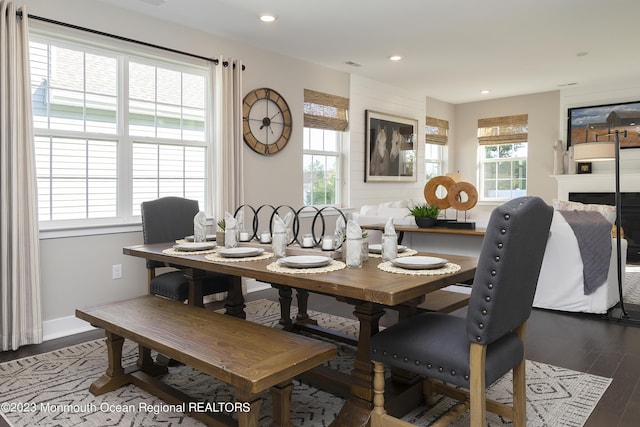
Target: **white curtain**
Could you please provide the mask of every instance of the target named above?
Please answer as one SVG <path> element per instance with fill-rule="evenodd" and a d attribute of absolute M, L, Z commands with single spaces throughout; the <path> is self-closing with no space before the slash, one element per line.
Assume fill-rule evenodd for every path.
<path fill-rule="evenodd" d="M 215 189 L 215 208 L 214 213 L 217 220 L 224 218 L 225 211 L 233 213 L 237 207 L 244 203 L 243 156 L 242 113 L 242 65 L 241 61 L 228 58 L 220 58 L 217 65 L 211 64 L 214 73 L 215 115 L 216 145 L 214 177 Z"/>
<path fill-rule="evenodd" d="M 0 327 L 2 351 L 18 348 L 23 345 L 42 342 L 42 331 L 39 265 L 39 246 L 34 147 L 32 123 L 30 73 L 29 66 L 27 11 L 25 7 L 21 7 L 21 17 L 16 16 L 19 8 L 12 2 L 0 1 L 0 189 Z"/>
<path fill-rule="evenodd" d="M 210 176 L 214 184 L 212 187 L 215 197 L 213 197 L 215 221 L 223 219 L 225 212 L 233 213 L 237 207 L 244 203 L 243 154 L 242 116 L 242 64 L 240 60 L 221 57 L 217 64 L 211 63 L 211 70 L 213 86 L 213 100 L 214 106 L 213 123 L 215 152 L 212 153 L 212 164 L 216 166 L 210 171 Z M 214 294 L 207 297 L 205 301 L 225 299 L 225 294 Z M 246 284 L 243 278 L 243 293 L 246 293 Z M 218 227 L 214 223 L 214 229 Z"/>

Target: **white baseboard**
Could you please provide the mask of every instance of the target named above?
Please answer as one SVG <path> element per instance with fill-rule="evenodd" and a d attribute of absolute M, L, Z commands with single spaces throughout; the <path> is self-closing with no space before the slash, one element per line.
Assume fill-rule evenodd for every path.
<path fill-rule="evenodd" d="M 46 341 L 92 330 L 96 329 L 84 320 L 79 319 L 74 316 L 60 318 L 46 321 L 43 322 L 43 341 Z"/>
<path fill-rule="evenodd" d="M 69 316 L 60 318 L 49 320 L 43 322 L 43 341 L 46 341 L 84 332 L 90 331 L 96 329 L 84 320 L 79 319 L 74 316 Z M 268 283 L 260 282 L 254 279 L 247 279 L 246 282 L 248 293 L 254 292 L 272 288 Z"/>
<path fill-rule="evenodd" d="M 249 293 L 272 288 L 271 287 L 271 285 L 267 283 L 258 281 L 255 279 L 246 279 L 247 292 Z"/>

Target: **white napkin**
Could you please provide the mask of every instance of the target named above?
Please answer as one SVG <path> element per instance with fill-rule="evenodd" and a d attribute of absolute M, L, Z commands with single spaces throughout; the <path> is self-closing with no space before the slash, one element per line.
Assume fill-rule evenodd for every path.
<path fill-rule="evenodd" d="M 337 249 L 341 247 L 345 239 L 345 230 L 346 226 L 344 218 L 342 215 L 339 215 L 336 221 L 335 229 L 334 234 L 334 249 Z"/>
<path fill-rule="evenodd" d="M 282 220 L 278 214 L 274 215 L 273 224 L 272 249 L 276 257 L 284 257 L 286 254 L 286 248 L 289 241 L 290 229 L 291 223 L 293 216 L 293 212 L 288 212 Z"/>
<path fill-rule="evenodd" d="M 362 267 L 362 231 L 359 225 L 354 220 L 348 220 L 346 228 L 346 248 L 342 249 L 346 252 L 346 264 L 350 267 Z"/>
<path fill-rule="evenodd" d="M 206 242 L 206 215 L 204 211 L 199 211 L 194 217 L 194 242 Z"/>
<path fill-rule="evenodd" d="M 393 259 L 397 258 L 397 236 L 393 222 L 393 218 L 389 218 L 385 224 L 384 230 L 382 238 L 381 252 L 383 261 L 389 261 Z"/>
<path fill-rule="evenodd" d="M 225 246 L 231 248 L 238 246 L 237 231 L 237 221 L 235 217 L 231 214 L 225 211 Z"/>

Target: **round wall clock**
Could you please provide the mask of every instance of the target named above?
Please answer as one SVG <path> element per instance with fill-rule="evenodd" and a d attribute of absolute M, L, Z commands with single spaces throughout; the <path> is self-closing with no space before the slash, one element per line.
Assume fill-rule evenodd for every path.
<path fill-rule="evenodd" d="M 268 88 L 260 88 L 249 92 L 243 99 L 243 133 L 245 143 L 256 152 L 263 155 L 268 155 L 276 153 L 283 149 L 290 139 L 292 123 L 291 112 L 284 98 L 277 92 Z"/>

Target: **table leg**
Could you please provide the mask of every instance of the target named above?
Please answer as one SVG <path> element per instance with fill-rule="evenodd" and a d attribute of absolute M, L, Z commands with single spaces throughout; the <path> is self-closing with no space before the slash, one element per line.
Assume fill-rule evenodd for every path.
<path fill-rule="evenodd" d="M 244 319 L 246 319 L 246 314 L 244 310 L 245 306 L 244 301 L 244 297 L 242 291 L 242 278 L 238 276 L 231 276 L 229 280 L 231 281 L 225 304 L 225 314 Z"/>
<path fill-rule="evenodd" d="M 122 351 L 124 342 L 124 338 L 106 330 L 106 340 L 108 359 L 108 367 L 105 374 L 91 384 L 89 391 L 94 395 L 100 395 L 116 389 L 131 382 L 130 376 L 126 373 L 122 366 Z"/>
<path fill-rule="evenodd" d="M 154 376 L 158 376 L 164 374 L 168 372 L 167 364 L 163 364 L 155 363 L 152 358 L 150 349 L 139 344 L 139 350 L 138 359 L 136 365 L 144 372 L 150 375 Z"/>
<path fill-rule="evenodd" d="M 317 321 L 310 318 L 308 314 L 308 305 L 309 291 L 302 289 L 296 289 L 296 296 L 298 307 L 298 312 L 296 316 L 296 322 L 301 323 L 317 325 Z"/>
<path fill-rule="evenodd" d="M 272 287 L 278 289 L 281 314 L 281 317 L 279 323 L 283 328 L 284 330 L 291 331 L 293 328 L 293 322 L 291 318 L 292 289 L 291 287 L 285 286 L 276 285 L 272 284 Z"/>
<path fill-rule="evenodd" d="M 368 424 L 373 406 L 373 367 L 370 357 L 371 337 L 379 331 L 379 320 L 385 312 L 381 305 L 362 301 L 351 301 L 355 306 L 354 315 L 359 319 L 359 337 L 356 356 L 351 374 L 353 381 L 350 390 L 350 395 L 335 420 L 331 423 L 331 427 L 349 427 L 364 426 Z"/>
<path fill-rule="evenodd" d="M 203 280 L 205 276 L 205 272 L 203 270 L 188 268 L 190 269 L 185 269 L 185 275 L 189 281 L 189 286 L 188 303 L 193 306 L 204 307 L 203 298 Z"/>

